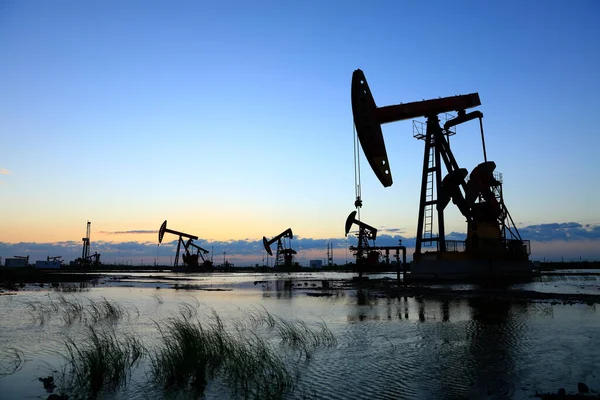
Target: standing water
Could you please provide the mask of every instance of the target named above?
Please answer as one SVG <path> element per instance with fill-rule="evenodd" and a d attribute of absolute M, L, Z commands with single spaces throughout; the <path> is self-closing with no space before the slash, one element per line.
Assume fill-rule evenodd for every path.
<path fill-rule="evenodd" d="M 245 274 L 134 274 L 106 275 L 86 288 L 65 285 L 52 289 L 31 286 L 0 296 L 0 399 L 44 399 L 51 393 L 64 394 L 83 399 L 91 393 L 101 398 L 298 398 L 343 399 L 531 398 L 537 393 L 557 392 L 561 388 L 574 393 L 581 381 L 593 391 L 600 389 L 600 348 L 597 344 L 600 320 L 595 301 L 556 301 L 551 293 L 599 294 L 597 277 L 544 277 L 538 282 L 513 286 L 505 290 L 550 293 L 544 300 L 532 300 L 491 295 L 452 295 L 454 290 L 471 288 L 464 286 L 429 286 L 446 290 L 443 296 L 406 292 L 383 293 L 369 286 L 349 285 L 353 274 L 335 273 Z M 206 379 L 196 377 L 184 382 L 171 382 L 177 374 L 172 356 L 177 350 L 173 327 L 179 321 L 179 328 L 191 329 L 222 344 L 216 357 L 207 362 Z M 113 377 L 116 383 L 91 392 L 82 381 L 89 378 L 81 361 L 95 336 L 110 348 L 110 338 L 127 347 L 124 378 Z M 233 364 L 220 364 L 227 356 L 243 367 L 235 373 Z M 266 375 L 247 374 L 251 368 L 261 369 Z M 104 359 L 111 358 L 112 350 L 103 350 Z M 371 280 L 389 277 L 372 275 Z M 260 362 L 268 362 L 268 367 L 258 366 Z M 281 375 L 272 375 L 280 367 Z M 276 388 L 263 386 L 267 382 Z"/>

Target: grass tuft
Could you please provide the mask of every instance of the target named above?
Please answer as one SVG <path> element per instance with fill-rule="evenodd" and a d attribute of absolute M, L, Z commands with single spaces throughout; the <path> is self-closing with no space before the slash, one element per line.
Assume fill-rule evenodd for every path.
<path fill-rule="evenodd" d="M 116 303 L 110 301 L 103 297 L 101 301 L 96 301 L 89 299 L 88 315 L 92 323 L 96 323 L 100 321 L 105 320 L 114 323 L 120 320 L 123 316 L 127 315 L 126 310 L 120 305 Z"/>
<path fill-rule="evenodd" d="M 333 346 L 338 342 L 331 331 L 323 321 L 317 324 L 317 328 L 311 328 L 303 321 L 290 321 L 269 313 L 264 307 L 259 310 L 254 309 L 246 312 L 246 316 L 254 326 L 264 325 L 276 331 L 281 339 L 282 343 L 298 350 L 307 358 L 312 357 L 315 348 L 321 346 Z"/>
<path fill-rule="evenodd" d="M 68 391 L 77 398 L 93 398 L 104 392 L 112 392 L 126 384 L 131 370 L 144 354 L 144 348 L 137 338 L 126 334 L 119 340 L 114 332 L 98 331 L 90 326 L 88 337 L 83 341 L 78 343 L 71 339 L 66 340 L 67 357 L 67 383 Z"/>
<path fill-rule="evenodd" d="M 163 304 L 164 302 L 164 301 L 161 295 L 157 293 L 155 293 L 150 296 L 157 300 L 158 304 Z"/>
<path fill-rule="evenodd" d="M 130 316 L 128 311 L 118 303 L 112 302 L 103 297 L 102 300 L 96 300 L 88 299 L 87 306 L 79 299 L 74 296 L 68 298 L 61 295 L 55 300 L 48 294 L 48 302 L 34 301 L 28 303 L 28 309 L 34 321 L 42 325 L 49 321 L 55 314 L 60 316 L 65 325 L 70 325 L 76 321 L 86 321 L 87 323 L 94 324 L 103 321 L 108 321 L 114 323 L 118 322 L 121 318 Z M 132 309 L 136 310 L 140 314 L 136 307 Z"/>
<path fill-rule="evenodd" d="M 163 345 L 151 357 L 151 370 L 154 381 L 164 389 L 191 389 L 199 394 L 203 393 L 208 381 L 214 379 L 223 380 L 231 390 L 234 397 L 251 398 L 280 398 L 293 388 L 293 379 L 284 362 L 269 345 L 266 341 L 254 334 L 242 336 L 227 332 L 221 319 L 214 312 L 209 324 L 202 324 L 198 321 L 193 322 L 183 314 L 181 318 L 171 319 L 163 334 Z"/>
<path fill-rule="evenodd" d="M 0 353 L 0 377 L 10 375 L 18 371 L 23 365 L 24 361 L 24 357 L 21 351 L 15 348 L 8 348 L 1 352 Z"/>

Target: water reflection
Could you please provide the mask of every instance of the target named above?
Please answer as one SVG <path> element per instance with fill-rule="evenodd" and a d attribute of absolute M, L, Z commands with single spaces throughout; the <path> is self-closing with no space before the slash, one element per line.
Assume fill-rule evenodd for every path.
<path fill-rule="evenodd" d="M 600 368 L 600 350 L 595 344 L 597 337 L 597 311 L 593 306 L 510 302 L 485 297 L 473 298 L 436 298 L 424 296 L 378 297 L 367 289 L 353 290 L 340 289 L 339 281 L 321 276 L 283 276 L 273 277 L 250 275 L 204 282 L 205 287 L 236 287 L 234 291 L 160 290 L 163 303 L 150 296 L 156 289 L 139 286 L 134 290 L 118 287 L 93 289 L 67 295 L 87 303 L 87 299 L 108 298 L 139 309 L 141 315 L 121 322 L 123 330 L 136 330 L 149 344 L 157 335 L 155 321 L 164 321 L 176 312 L 181 302 L 192 296 L 208 306 L 215 308 L 226 322 L 242 309 L 262 306 L 273 314 L 304 321 L 311 325 L 325 321 L 335 334 L 338 344 L 335 348 L 319 349 L 310 361 L 302 365 L 300 387 L 317 393 L 317 398 L 332 399 L 361 398 L 531 398 L 536 391 L 556 391 L 558 385 L 573 389 L 579 381 L 585 381 L 593 390 L 600 388 L 600 377 L 592 374 Z M 33 324 L 27 312 L 28 301 L 49 301 L 45 293 L 21 292 L 13 298 L 0 298 L 0 318 L 3 322 L 0 332 L 0 351 L 12 346 L 22 351 L 27 361 L 20 373 L 0 379 L 0 397 L 11 399 L 37 396 L 44 389 L 37 380 L 42 374 L 39 365 L 46 365 L 49 352 L 61 350 L 63 334 L 81 338 L 82 325 L 63 325 L 59 315 L 42 327 Z M 120 397 L 132 399 L 151 398 L 151 394 L 137 395 L 129 392 Z M 28 390 L 32 381 L 40 385 Z"/>
<path fill-rule="evenodd" d="M 517 377 L 515 373 L 515 354 L 521 348 L 520 341 L 524 339 L 522 335 L 522 328 L 518 314 L 526 312 L 526 308 L 521 304 L 485 298 L 473 298 L 468 301 L 472 319 L 469 325 L 468 347 L 470 362 L 464 371 L 474 389 L 475 397 L 491 396 L 498 398 L 509 398 L 513 396 Z"/>
<path fill-rule="evenodd" d="M 370 321 L 378 323 L 384 320 L 397 321 L 390 327 L 386 339 L 393 346 L 403 350 L 400 358 L 389 359 L 389 355 L 382 355 L 380 361 L 390 369 L 389 373 L 409 379 L 414 387 L 403 387 L 403 394 L 413 393 L 420 398 L 419 391 L 426 389 L 428 398 L 433 393 L 441 398 L 512 398 L 515 394 L 515 384 L 519 381 L 517 359 L 524 346 L 520 341 L 528 341 L 526 321 L 528 310 L 527 304 L 503 301 L 487 298 L 475 298 L 455 300 L 400 297 L 393 299 L 380 299 L 369 295 L 368 291 L 357 290 L 354 303 L 348 302 L 348 322 L 361 322 Z M 359 332 L 365 336 L 362 340 L 355 336 L 359 331 L 352 334 L 354 344 L 362 346 L 372 346 L 377 336 L 369 338 L 368 335 L 381 335 L 382 326 L 377 324 L 377 328 L 366 329 L 363 325 Z M 391 390 L 400 390 L 397 383 L 386 382 Z M 412 369 L 409 373 L 405 369 L 408 366 Z"/>

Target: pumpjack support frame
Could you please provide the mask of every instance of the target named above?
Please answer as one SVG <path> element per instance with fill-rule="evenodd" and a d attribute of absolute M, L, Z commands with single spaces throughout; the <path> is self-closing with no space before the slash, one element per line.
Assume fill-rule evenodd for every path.
<path fill-rule="evenodd" d="M 451 200 L 466 218 L 468 225 L 463 260 L 478 262 L 484 258 L 521 263 L 520 271 L 527 273 L 528 268 L 529 244 L 522 240 L 503 202 L 500 182 L 493 178 L 494 163 L 487 160 L 482 121 L 483 114 L 477 110 L 466 114 L 466 110 L 481 105 L 478 93 L 474 93 L 382 107 L 377 107 L 363 72 L 355 70 L 352 79 L 351 100 L 356 131 L 365 155 L 374 172 L 384 187 L 392 185 L 391 171 L 381 128 L 381 124 L 422 117 L 426 118 L 426 133 L 417 137 L 425 141 L 417 232 L 414 261 L 419 262 L 423 254 L 422 248 L 424 244 L 436 244 L 436 251 L 426 253 L 435 255 L 437 259 L 460 260 L 448 250 L 445 235 L 444 209 Z M 460 168 L 450 148 L 447 138 L 451 127 L 478 118 L 480 123 L 484 161 L 472 171 L 470 181 L 466 182 L 467 170 Z M 424 225 L 433 219 L 433 215 L 426 215 L 426 210 L 431 213 L 435 209 L 438 229 L 437 236 L 424 236 Z M 443 129 L 437 116 L 443 113 L 457 113 L 457 117 L 445 122 Z M 512 240 L 506 237 L 508 220 L 514 225 L 509 231 L 513 236 Z M 448 174 L 442 178 L 442 162 Z M 435 197 L 433 189 L 428 187 L 429 182 L 435 185 Z"/>

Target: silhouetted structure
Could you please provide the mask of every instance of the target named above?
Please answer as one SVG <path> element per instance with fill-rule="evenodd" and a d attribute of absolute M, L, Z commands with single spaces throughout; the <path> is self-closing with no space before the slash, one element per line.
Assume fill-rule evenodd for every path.
<path fill-rule="evenodd" d="M 197 236 L 167 228 L 167 220 L 165 220 L 159 229 L 158 238 L 159 245 L 163 239 L 165 233 L 170 233 L 178 236 L 178 241 L 173 269 L 177 269 L 179 264 L 179 258 L 182 245 L 185 253 L 182 256 L 184 266 L 194 268 L 200 268 L 199 259 L 202 259 L 202 268 L 212 268 L 212 261 L 204 258 L 204 254 L 208 254 L 208 251 L 193 243 L 193 240 L 198 240 Z M 188 239 L 187 242 L 182 241 L 184 237 Z M 196 252 L 192 251 L 189 249 L 196 249 Z"/>
<path fill-rule="evenodd" d="M 96 266 L 100 265 L 100 255 L 96 252 L 90 255 L 91 237 L 91 222 L 87 220 L 86 231 L 86 236 L 82 240 L 83 244 L 82 253 L 82 257 L 78 258 L 71 263 L 72 265 L 87 266 L 93 265 Z"/>
<path fill-rule="evenodd" d="M 495 163 L 487 160 L 482 121 L 483 114 L 478 111 L 468 113 L 464 110 L 481 105 L 478 93 L 448 97 L 377 108 L 363 72 L 357 69 L 352 76 L 352 106 L 357 135 L 369 164 L 384 187 L 391 186 L 393 181 L 381 128 L 381 124 L 426 116 L 427 121 L 425 132 L 416 130 L 414 137 L 425 141 L 416 244 L 411 271 L 411 278 L 456 279 L 482 277 L 529 277 L 533 275 L 533 265 L 529 260 L 529 242 L 522 239 L 504 203 L 501 176 L 494 173 Z M 450 148 L 448 138 L 452 134 L 451 127 L 478 118 L 480 123 L 484 162 L 475 167 L 467 180 L 468 171 L 459 166 Z M 451 199 L 467 220 L 467 241 L 450 241 L 445 239 L 444 211 Z M 438 115 L 449 112 L 458 112 L 458 117 L 446 121 L 442 129 Z M 442 162 L 448 174 L 442 178 Z M 432 231 L 437 217 L 437 234 Z M 424 252 L 424 248 L 432 249 Z"/>
<path fill-rule="evenodd" d="M 291 239 L 293 238 L 293 234 L 291 228 L 289 228 L 270 240 L 268 240 L 263 235 L 263 244 L 266 251 L 269 255 L 273 255 L 272 251 L 270 247 L 273 243 L 277 242 L 277 246 L 275 262 L 274 267 L 290 267 L 293 265 L 294 255 L 298 253 L 291 248 Z M 288 247 L 284 246 L 284 239 L 288 238 Z"/>
<path fill-rule="evenodd" d="M 353 224 L 358 225 L 359 229 L 356 235 L 358 239 L 357 246 L 350 246 L 349 248 L 353 253 L 356 259 L 357 272 L 359 273 L 359 278 L 362 277 L 362 273 L 380 264 L 380 260 L 383 251 L 385 265 L 390 265 L 390 251 L 395 252 L 396 264 L 398 269 L 406 264 L 406 249 L 400 242 L 398 246 L 375 246 L 375 242 L 377 234 L 377 229 L 361 221 L 356 218 L 357 211 L 353 211 L 348 215 L 345 225 L 345 235 L 347 236 Z M 400 250 L 403 254 L 402 263 L 400 261 Z M 368 243 L 372 240 L 372 244 Z"/>

